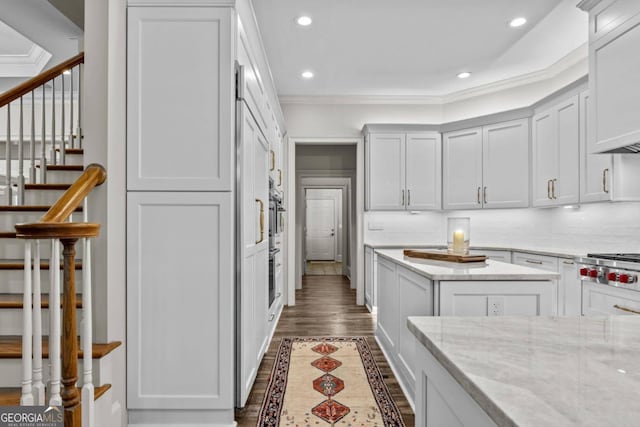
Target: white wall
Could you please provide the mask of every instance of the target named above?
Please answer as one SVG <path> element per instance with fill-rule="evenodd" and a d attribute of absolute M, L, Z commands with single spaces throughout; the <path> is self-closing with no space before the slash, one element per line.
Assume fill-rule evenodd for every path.
<path fill-rule="evenodd" d="M 424 244 L 446 244 L 446 217 L 461 216 L 471 217 L 471 246 L 491 245 L 512 247 L 562 249 L 575 253 L 624 251 L 640 252 L 640 203 L 626 202 L 628 203 L 600 203 L 585 205 L 573 209 L 561 208 L 539 208 L 465 211 L 425 212 L 418 214 L 387 212 L 366 212 L 364 224 L 365 232 L 364 243 Z M 370 228 L 382 228 L 382 230 L 370 230 Z"/>

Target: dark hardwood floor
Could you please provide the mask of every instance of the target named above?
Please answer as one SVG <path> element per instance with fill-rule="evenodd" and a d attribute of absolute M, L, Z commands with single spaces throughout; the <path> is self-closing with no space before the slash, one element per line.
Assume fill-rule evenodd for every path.
<path fill-rule="evenodd" d="M 374 338 L 375 320 L 365 307 L 356 305 L 356 291 L 350 288 L 348 279 L 342 276 L 304 276 L 302 289 L 296 291 L 296 305 L 292 307 L 285 307 L 267 353 L 262 362 L 253 388 L 245 408 L 236 411 L 236 421 L 240 427 L 255 427 L 270 373 L 281 338 L 288 336 L 365 336 L 392 396 L 398 406 L 407 427 L 414 427 L 414 414 Z"/>

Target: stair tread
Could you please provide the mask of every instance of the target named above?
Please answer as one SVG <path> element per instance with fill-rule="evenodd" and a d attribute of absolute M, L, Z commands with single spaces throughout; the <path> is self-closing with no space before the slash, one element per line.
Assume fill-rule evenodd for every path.
<path fill-rule="evenodd" d="M 84 170 L 84 166 L 82 165 L 47 165 L 47 170 L 54 171 L 82 171 Z"/>
<path fill-rule="evenodd" d="M 73 184 L 61 183 L 57 183 L 43 184 L 37 183 L 39 184 L 25 184 L 24 188 L 26 189 L 24 190 L 66 190 Z"/>
<path fill-rule="evenodd" d="M 51 207 L 50 205 L 19 205 L 21 206 L 13 205 L 0 205 L 0 212 L 4 211 L 7 212 L 44 212 L 48 211 Z M 82 206 L 80 206 L 76 209 L 76 213 L 82 211 Z"/>
<path fill-rule="evenodd" d="M 24 262 L 12 260 L 0 260 L 0 270 L 24 270 Z M 40 263 L 41 270 L 49 270 L 49 262 L 44 261 Z M 82 262 L 75 262 L 75 270 L 82 270 Z M 61 262 L 61 269 L 63 264 Z"/>
<path fill-rule="evenodd" d="M 83 154 L 84 152 L 84 150 L 80 148 L 66 148 L 65 151 L 66 154 Z M 56 151 L 59 152 L 60 150 L 60 148 L 56 148 Z"/>
<path fill-rule="evenodd" d="M 0 406 L 20 406 L 21 388 L 0 388 Z M 96 386 L 94 390 L 94 399 L 97 400 L 102 396 L 111 388 L 111 384 L 105 384 L 101 386 Z M 81 396 L 81 390 L 79 387 L 78 389 Z"/>
<path fill-rule="evenodd" d="M 22 358 L 22 336 L 0 336 L 0 359 L 18 359 Z M 99 359 L 105 356 L 121 345 L 120 340 L 103 344 L 98 344 L 94 343 L 92 346 L 92 357 L 95 359 Z M 49 348 L 48 337 L 44 336 L 43 339 L 43 358 L 48 358 L 49 352 Z M 79 358 L 83 357 L 83 352 L 79 345 L 78 350 L 78 356 Z"/>
<path fill-rule="evenodd" d="M 16 232 L 0 232 L 0 238 L 16 238 Z"/>
<path fill-rule="evenodd" d="M 8 294 L 4 293 L 0 295 L 0 309 L 21 309 L 23 306 L 23 294 Z M 49 294 L 42 294 L 42 308 L 49 308 Z M 82 295 L 77 293 L 76 298 L 76 308 L 82 308 Z"/>

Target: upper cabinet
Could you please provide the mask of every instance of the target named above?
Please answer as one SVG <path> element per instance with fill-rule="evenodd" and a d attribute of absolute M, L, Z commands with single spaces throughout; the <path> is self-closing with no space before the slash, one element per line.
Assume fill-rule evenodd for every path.
<path fill-rule="evenodd" d="M 588 149 L 589 123 L 590 106 L 591 100 L 588 92 L 582 92 L 579 97 L 580 113 L 580 149 L 581 153 L 580 160 L 580 202 L 584 202 L 607 201 L 612 200 L 613 164 L 612 154 L 591 154 Z"/>
<path fill-rule="evenodd" d="M 366 155 L 366 210 L 422 210 L 441 209 L 441 138 L 438 132 L 396 133 L 375 133 L 367 132 L 365 127 Z"/>
<path fill-rule="evenodd" d="M 579 96 L 574 96 L 533 116 L 532 125 L 533 206 L 549 206 L 579 203 Z"/>
<path fill-rule="evenodd" d="M 527 118 L 453 132 L 444 134 L 443 147 L 443 201 L 444 209 L 466 209 L 489 208 L 527 207 L 529 200 L 529 123 Z"/>
<path fill-rule="evenodd" d="M 232 8 L 187 7 L 128 7 L 127 68 L 127 189 L 135 191 L 232 191 L 232 165 L 235 161 L 231 142 L 233 138 L 233 76 Z"/>
<path fill-rule="evenodd" d="M 640 152 L 640 72 L 640 56 L 638 52 L 640 45 L 640 2 L 632 0 L 584 0 L 578 5 L 590 13 L 589 81 L 593 112 L 591 130 L 588 142 L 588 150 L 595 153 L 612 152 Z"/>

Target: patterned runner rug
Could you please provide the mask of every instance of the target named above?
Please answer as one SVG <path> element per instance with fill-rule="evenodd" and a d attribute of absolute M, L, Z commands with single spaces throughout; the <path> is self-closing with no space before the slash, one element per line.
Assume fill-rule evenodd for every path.
<path fill-rule="evenodd" d="M 296 426 L 303 427 L 329 426 L 362 427 L 405 426 L 398 409 L 391 397 L 364 337 L 294 337 L 283 338 L 278 351 L 258 420 L 258 427 L 271 426 Z"/>

